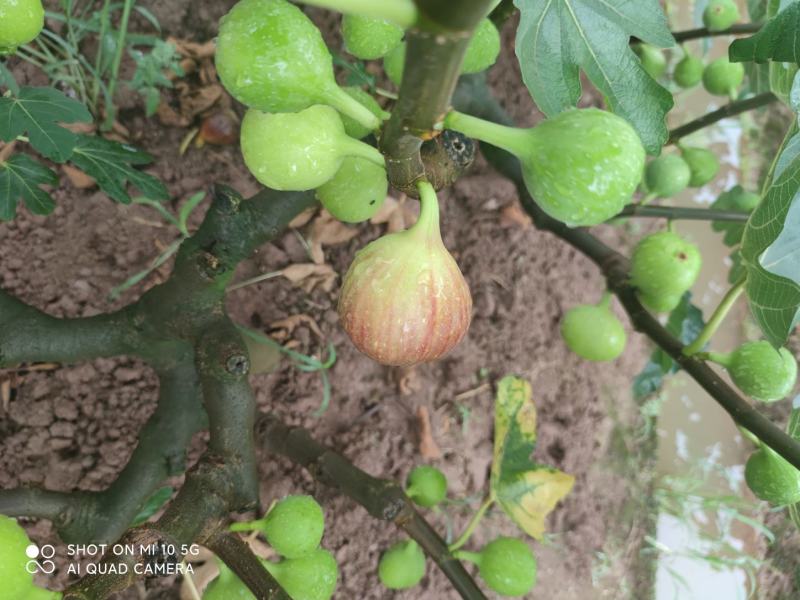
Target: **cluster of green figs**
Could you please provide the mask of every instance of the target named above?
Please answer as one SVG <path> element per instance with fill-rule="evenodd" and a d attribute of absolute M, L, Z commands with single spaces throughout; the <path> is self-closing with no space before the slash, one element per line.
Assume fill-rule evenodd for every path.
<path fill-rule="evenodd" d="M 253 532 L 263 537 L 271 548 L 282 557 L 280 561 L 261 560 L 262 565 L 270 572 L 293 600 L 330 600 L 335 590 L 338 578 L 338 566 L 332 553 L 320 547 L 325 526 L 323 509 L 312 496 L 299 495 L 287 497 L 274 504 L 261 519 L 231 524 L 230 530 L 236 532 Z M 455 557 L 477 564 L 481 576 L 492 590 L 507 596 L 522 596 L 534 588 L 537 572 L 537 563 L 529 547 L 519 539 L 501 536 L 489 542 L 479 552 L 455 551 Z M 392 590 L 408 589 L 418 585 L 426 574 L 426 556 L 416 541 L 408 539 L 397 542 L 383 553 L 378 564 L 377 576 L 385 587 Z M 423 465 L 414 468 L 407 477 L 405 493 L 417 506 L 434 509 L 447 499 L 447 479 L 441 471 L 431 466 Z M 239 578 L 219 560 L 219 575 L 207 585 L 202 600 L 256 600 L 253 595 Z"/>
<path fill-rule="evenodd" d="M 335 79 L 331 55 L 314 23 L 296 6 L 285 0 L 241 0 L 221 22 L 216 59 L 220 79 L 232 95 L 249 107 L 241 129 L 241 146 L 246 165 L 258 180 L 272 189 L 291 191 L 314 190 L 322 205 L 335 217 L 350 224 L 368 220 L 378 211 L 388 192 L 386 160 L 378 148 L 383 122 L 392 116 L 364 88 L 340 88 Z M 623 118 L 598 108 L 567 110 L 531 128 L 521 129 L 497 124 L 452 110 L 439 125 L 505 150 L 519 159 L 527 188 L 544 212 L 571 227 L 599 225 L 616 217 L 639 189 L 643 203 L 674 196 L 688 187 L 702 187 L 715 178 L 721 165 L 708 149 L 683 145 L 648 162 L 639 135 Z M 384 236 L 359 251 L 344 278 L 338 308 L 342 326 L 358 349 L 383 365 L 407 366 L 437 359 L 454 347 L 466 334 L 471 318 L 472 303 L 469 287 L 440 237 L 437 193 L 428 182 L 419 181 L 420 218 L 409 230 Z M 643 305 L 654 313 L 672 312 L 696 281 L 702 262 L 698 247 L 671 230 L 650 234 L 638 242 L 631 259 L 631 281 Z M 704 356 L 727 369 L 736 385 L 746 394 L 768 403 L 783 398 L 792 390 L 797 376 L 797 363 L 787 350 L 758 341 L 746 343 L 729 354 L 709 352 Z M 346 51 L 362 60 L 382 60 L 387 77 L 401 89 L 407 56 L 406 24 L 376 17 L 374 6 L 369 14 L 345 14 L 341 26 Z M 578 306 L 566 313 L 561 330 L 567 345 L 580 356 L 593 361 L 610 361 L 621 355 L 626 343 L 625 329 L 611 310 L 609 294 L 597 305 Z M 744 78 L 743 66 L 721 58 L 707 65 L 684 48 L 684 56 L 674 68 L 673 78 L 678 87 L 689 88 L 702 83 L 710 94 L 734 97 Z M 463 73 L 475 73 L 491 67 L 500 52 L 500 35 L 489 19 L 482 20 L 463 58 Z M 711 31 L 725 31 L 741 18 L 733 0 L 710 0 L 702 18 Z M 662 51 L 641 43 L 634 47 L 645 70 L 657 80 L 664 76 L 668 65 Z M 752 211 L 759 197 L 736 187 L 716 201 L 719 208 Z M 779 3 L 769 0 L 773 15 Z"/>

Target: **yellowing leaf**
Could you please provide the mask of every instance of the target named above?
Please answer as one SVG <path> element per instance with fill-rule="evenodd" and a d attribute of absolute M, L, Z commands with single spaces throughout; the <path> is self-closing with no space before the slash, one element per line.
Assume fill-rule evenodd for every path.
<path fill-rule="evenodd" d="M 568 494 L 574 483 L 574 477 L 558 470 L 534 463 L 530 458 L 536 444 L 536 410 L 533 402 L 530 383 L 523 379 L 508 375 L 499 382 L 495 406 L 495 431 L 494 454 L 491 477 L 491 494 L 513 521 L 526 533 L 539 540 L 544 535 L 544 520 L 562 498 Z"/>

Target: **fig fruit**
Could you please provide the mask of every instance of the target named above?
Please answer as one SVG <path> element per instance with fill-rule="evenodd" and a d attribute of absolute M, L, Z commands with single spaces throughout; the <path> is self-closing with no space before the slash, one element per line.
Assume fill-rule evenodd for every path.
<path fill-rule="evenodd" d="M 329 551 L 322 549 L 317 549 L 308 554 L 298 558 L 286 559 L 279 562 L 262 561 L 264 566 L 293 600 L 328 600 L 332 597 L 336 587 L 339 573 L 337 562 Z"/>
<path fill-rule="evenodd" d="M 358 87 L 353 86 L 344 88 L 345 92 L 375 115 L 381 121 L 388 118 L 389 114 L 383 111 L 381 107 L 375 99 L 370 94 Z M 341 115 L 341 119 L 347 135 L 356 139 L 362 139 L 374 131 L 373 129 L 366 127 L 359 122 L 346 115 Z"/>
<path fill-rule="evenodd" d="M 631 260 L 631 283 L 637 288 L 640 299 L 645 306 L 656 312 L 669 312 L 678 305 L 682 296 L 696 281 L 702 263 L 702 259 L 698 248 L 675 233 L 666 231 L 649 235 L 642 239 L 634 249 Z"/>
<path fill-rule="evenodd" d="M 660 197 L 665 198 L 677 195 L 688 186 L 691 178 L 691 169 L 684 159 L 677 155 L 672 154 L 661 156 L 649 162 L 646 167 L 644 177 L 645 188 L 651 197 Z"/>
<path fill-rule="evenodd" d="M 276 550 L 281 556 L 288 558 L 296 558 L 309 554 L 319 546 L 324 532 L 324 515 L 321 507 L 311 496 L 298 495 L 287 497 L 275 504 L 269 512 L 261 519 L 255 521 L 235 523 L 231 527 L 231 531 L 251 531 L 256 530 L 262 532 L 270 546 Z"/>
<path fill-rule="evenodd" d="M 344 278 L 338 305 L 338 310 L 343 328 L 360 351 L 383 365 L 405 366 L 435 360 L 453 348 L 465 335 L 471 319 L 472 301 L 468 286 L 455 261 L 443 244 L 439 229 L 439 207 L 435 192 L 429 182 L 419 183 L 421 209 L 418 221 L 408 230 L 382 237 L 359 251 Z"/>
<path fill-rule="evenodd" d="M 497 28 L 490 19 L 485 18 L 478 25 L 467 49 L 462 66 L 462 73 L 471 74 L 484 71 L 490 67 L 495 63 L 500 52 L 501 46 L 500 34 Z"/>
<path fill-rule="evenodd" d="M 370 60 L 382 58 L 401 43 L 404 33 L 403 29 L 397 25 L 383 19 L 354 15 L 344 15 L 342 23 L 342 33 L 346 49 L 351 54 L 362 60 Z"/>
<path fill-rule="evenodd" d="M 388 182 L 386 169 L 362 158 L 348 157 L 342 162 L 342 166 L 333 178 L 316 190 L 316 195 L 326 209 L 338 220 L 349 223 L 359 223 L 372 218 L 382 206 L 388 193 Z"/>
<path fill-rule="evenodd" d="M 661 78 L 666 71 L 667 65 L 667 61 L 663 52 L 658 48 L 649 44 L 643 43 L 633 45 L 633 49 L 639 58 L 643 68 L 653 79 L 657 80 Z"/>
<path fill-rule="evenodd" d="M 738 6 L 734 0 L 709 0 L 702 17 L 704 24 L 708 30 L 714 32 L 727 30 L 739 20 L 740 16 Z"/>
<path fill-rule="evenodd" d="M 394 545 L 384 553 L 380 560 L 378 571 L 380 581 L 387 589 L 406 589 L 416 586 L 424 576 L 426 568 L 425 555 L 417 543 L 413 540 L 407 540 Z"/>
<path fill-rule="evenodd" d="M 691 175 L 689 182 L 689 186 L 694 187 L 701 187 L 709 183 L 717 176 L 720 168 L 720 164 L 715 154 L 708 149 L 695 147 L 681 147 L 681 156 L 690 169 Z"/>
<path fill-rule="evenodd" d="M 582 305 L 574 307 L 567 312 L 561 324 L 561 334 L 569 349 L 580 357 L 593 361 L 611 361 L 618 357 L 624 350 L 626 343 L 626 335 L 623 325 L 610 309 L 610 296 L 606 296 L 599 305 Z"/>
<path fill-rule="evenodd" d="M 44 25 L 44 10 L 41 0 L 0 0 L 0 56 L 14 52 L 18 46 L 31 42 L 39 35 Z"/>
<path fill-rule="evenodd" d="M 786 348 L 775 349 L 769 342 L 763 341 L 747 342 L 729 354 L 710 352 L 708 356 L 710 360 L 726 368 L 735 384 L 741 391 L 757 400 L 768 402 L 780 401 L 793 390 L 797 379 L 797 360 Z"/>
<path fill-rule="evenodd" d="M 385 165 L 383 156 L 376 148 L 347 136 L 338 113 L 329 106 L 316 105 L 296 113 L 266 113 L 253 109 L 247 111 L 241 126 L 241 147 L 246 165 L 259 182 L 272 189 L 286 191 L 300 191 L 318 188 L 333 178 L 341 167 L 344 159 L 349 156 L 363 158 L 381 166 Z"/>
<path fill-rule="evenodd" d="M 0 514 L 0 597 L 4 600 L 55 600 L 61 597 L 60 593 L 47 591 L 34 585 L 32 575 L 26 568 L 29 561 L 34 559 L 39 555 L 29 556 L 27 551 L 32 545 L 24 529 L 14 519 Z"/>
<path fill-rule="evenodd" d="M 705 88 L 710 94 L 735 98 L 737 90 L 744 80 L 744 67 L 742 63 L 732 63 L 726 57 L 722 57 L 707 65 L 703 73 L 702 81 Z"/>
<path fill-rule="evenodd" d="M 446 477 L 439 469 L 429 466 L 423 465 L 414 468 L 409 474 L 407 480 L 405 493 L 410 498 L 418 505 L 428 508 L 432 507 L 442 502 L 446 497 L 448 484 Z"/>
<path fill-rule="evenodd" d="M 402 43 L 386 55 L 383 60 L 383 67 L 386 74 L 389 79 L 396 87 L 400 87 L 402 80 L 405 59 L 406 49 L 406 44 Z"/>
<path fill-rule="evenodd" d="M 450 112 L 445 119 L 445 127 L 501 148 L 513 154 L 520 160 L 527 188 L 540 207 L 549 215 L 571 226 L 590 226 L 604 222 L 618 214 L 630 199 L 640 181 L 645 160 L 645 152 L 638 134 L 624 119 L 611 113 L 593 108 L 567 110 L 531 129 L 519 129 L 493 123 L 454 111 Z"/>
<path fill-rule="evenodd" d="M 720 195 L 717 199 L 711 206 L 712 209 L 726 211 L 738 211 L 750 213 L 757 207 L 760 201 L 760 196 L 755 193 L 744 190 L 739 184 Z M 728 246 L 733 246 L 738 244 L 742 239 L 746 225 L 745 223 L 735 222 L 712 221 L 712 230 L 720 232 L 724 232 L 723 242 Z"/>
<path fill-rule="evenodd" d="M 318 29 L 300 9 L 286 0 L 240 0 L 221 21 L 216 52 L 216 64 L 220 79 L 225 87 L 236 99 L 250 107 L 265 112 L 297 112 L 316 104 L 330 105 L 370 129 L 378 129 L 380 122 L 377 117 L 339 87 L 335 82 L 331 55 Z"/>
<path fill-rule="evenodd" d="M 685 89 L 691 88 L 699 84 L 702 79 L 704 68 L 704 64 L 701 59 L 687 52 L 686 52 L 683 58 L 677 64 L 673 73 L 673 79 L 677 85 Z"/>
<path fill-rule="evenodd" d="M 477 27 L 465 54 L 461 72 L 467 74 L 482 72 L 490 67 L 496 62 L 501 46 L 499 32 L 494 24 L 488 18 L 481 21 Z M 400 87 L 403 75 L 407 43 L 403 42 L 384 56 L 383 67 L 388 77 L 396 86 Z"/>
<path fill-rule="evenodd" d="M 472 562 L 478 566 L 480 575 L 485 581 L 489 588 L 501 595 L 516 597 L 523 596 L 529 593 L 535 585 L 537 576 L 537 562 L 529 546 L 517 538 L 503 537 L 498 537 L 487 545 L 478 553 L 463 551 L 457 551 L 453 554 L 458 558 Z"/>
<path fill-rule="evenodd" d="M 776 506 L 783 506 L 800 502 L 800 471 L 783 458 L 768 447 L 763 446 L 748 458 L 745 468 L 745 481 L 755 496 Z"/>

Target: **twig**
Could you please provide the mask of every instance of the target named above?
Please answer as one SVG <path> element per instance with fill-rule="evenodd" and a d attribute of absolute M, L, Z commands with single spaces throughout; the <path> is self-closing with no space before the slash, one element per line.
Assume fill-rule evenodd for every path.
<path fill-rule="evenodd" d="M 668 143 L 673 144 L 692 133 L 711 125 L 723 119 L 737 115 L 769 104 L 779 99 L 771 92 L 766 92 L 747 99 L 735 101 L 728 104 L 715 111 L 709 113 L 675 129 L 670 132 Z"/>
<path fill-rule="evenodd" d="M 268 451 L 279 454 L 304 467 L 321 483 L 333 487 L 365 508 L 369 514 L 378 519 L 393 522 L 415 540 L 436 563 L 452 583 L 464 600 L 486 600 L 485 596 L 461 563 L 452 556 L 445 542 L 415 509 L 399 485 L 393 482 L 376 478 L 357 468 L 345 458 L 317 442 L 304 429 L 288 427 L 272 416 L 264 414 L 259 417 L 256 428 L 258 443 Z"/>
<path fill-rule="evenodd" d="M 750 34 L 758 32 L 762 27 L 762 23 L 747 23 L 734 25 L 728 29 L 720 31 L 710 31 L 706 28 L 699 28 L 677 32 L 673 32 L 673 36 L 677 43 L 681 43 L 687 41 L 695 39 L 716 36 L 721 36 L 743 34 Z"/>
<path fill-rule="evenodd" d="M 615 219 L 622 217 L 657 218 L 663 218 L 671 220 L 697 220 L 739 222 L 745 222 L 749 219 L 750 213 L 734 211 L 725 211 L 703 208 L 692 208 L 661 206 L 644 206 L 640 204 L 629 204 Z"/>

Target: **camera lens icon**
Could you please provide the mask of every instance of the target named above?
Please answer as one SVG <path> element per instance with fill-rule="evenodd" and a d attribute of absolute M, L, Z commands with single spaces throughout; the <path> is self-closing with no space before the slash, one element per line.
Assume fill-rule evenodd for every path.
<path fill-rule="evenodd" d="M 55 570 L 55 563 L 51 560 L 55 554 L 55 548 L 51 545 L 43 545 L 41 548 L 34 544 L 31 544 L 25 549 L 26 555 L 30 559 L 26 564 L 26 571 L 31 574 L 40 572 L 46 574 L 52 574 Z"/>

